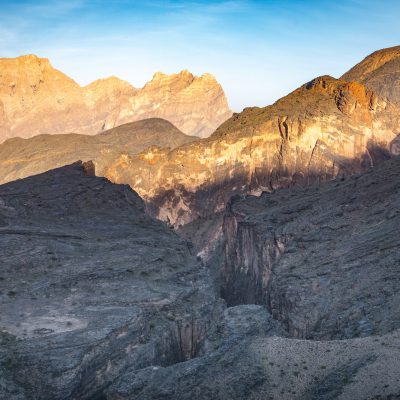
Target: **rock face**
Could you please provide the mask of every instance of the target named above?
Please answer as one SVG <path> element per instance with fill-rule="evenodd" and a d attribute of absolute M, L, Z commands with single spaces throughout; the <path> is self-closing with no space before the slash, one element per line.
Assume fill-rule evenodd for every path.
<path fill-rule="evenodd" d="M 184 134 L 168 121 L 154 118 L 125 124 L 93 136 L 75 134 L 39 135 L 29 139 L 13 138 L 6 141 L 0 145 L 0 184 L 40 173 L 80 160 L 93 160 L 98 176 L 104 176 L 110 165 L 117 159 L 122 160 L 126 157 L 132 156 L 151 146 L 158 145 L 172 149 L 186 143 L 194 142 L 196 138 Z"/>
<path fill-rule="evenodd" d="M 357 81 L 364 84 L 380 96 L 388 99 L 399 106 L 400 104 L 400 46 L 380 50 L 373 53 L 343 75 L 341 79 L 352 81 Z"/>
<path fill-rule="evenodd" d="M 95 134 L 122 124 L 148 118 L 165 118 L 187 134 L 206 137 L 231 115 L 223 90 L 214 77 L 209 74 L 197 77 L 186 71 L 168 76 L 157 72 L 152 80 L 141 89 L 136 89 L 126 82 L 114 77 L 99 80 L 81 88 L 76 82 L 52 67 L 49 61 L 32 55 L 10 59 L 0 59 L 0 141 L 16 136 L 25 138 L 40 134 L 70 133 Z"/>
<path fill-rule="evenodd" d="M 243 200 L 232 201 L 229 212 L 224 219 L 225 252 L 223 295 L 230 305 L 248 303 L 263 304 L 276 320 L 280 321 L 292 337 L 323 340 L 362 337 L 388 333 L 400 328 L 398 310 L 400 306 L 399 254 L 400 238 L 396 233 L 400 222 L 399 178 L 400 158 L 397 157 L 368 172 L 343 181 L 336 181 L 304 188 L 283 189 L 271 194 L 265 193 L 258 198 L 251 196 Z"/>
<path fill-rule="evenodd" d="M 114 185 L 104 178 L 95 178 L 93 163 L 76 163 L 47 173 L 0 186 L 0 399 L 104 399 L 103 390 L 118 377 L 122 377 L 126 371 L 139 370 L 152 366 L 166 366 L 203 354 L 205 335 L 215 313 L 220 309 L 205 270 L 190 254 L 185 242 L 159 221 L 153 220 L 145 214 L 143 201 L 127 185 Z"/>
<path fill-rule="evenodd" d="M 355 82 L 347 82 L 324 76 L 311 81 L 269 107 L 245 109 L 242 113 L 236 114 L 221 126 L 210 138 L 181 146 L 171 151 L 160 148 L 150 148 L 135 156 L 118 159 L 110 166 L 106 174 L 112 181 L 130 184 L 148 203 L 150 212 L 158 218 L 169 221 L 178 226 L 200 217 L 204 218 L 224 209 L 227 202 L 232 195 L 244 193 L 259 193 L 293 185 L 304 185 L 364 170 L 389 157 L 390 151 L 397 152 L 397 136 L 400 132 L 400 112 L 394 105 L 377 96 L 363 85 Z"/>

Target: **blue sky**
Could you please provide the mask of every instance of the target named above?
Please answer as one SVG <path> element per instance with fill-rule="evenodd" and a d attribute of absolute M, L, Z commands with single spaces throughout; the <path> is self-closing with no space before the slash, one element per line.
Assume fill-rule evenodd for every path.
<path fill-rule="evenodd" d="M 196 74 L 209 72 L 215 75 L 224 88 L 231 106 L 236 112 L 244 107 L 268 105 L 315 76 L 329 74 L 337 77 L 374 50 L 400 44 L 400 2 L 396 0 L 331 0 L 272 0 L 182 1 L 72 0 L 68 1 L 48 0 L 0 1 L 0 57 L 11 57 L 30 53 L 49 58 L 54 66 L 66 73 L 82 85 L 98 78 L 115 75 L 140 88 L 157 71 L 171 73 L 187 69 Z"/>

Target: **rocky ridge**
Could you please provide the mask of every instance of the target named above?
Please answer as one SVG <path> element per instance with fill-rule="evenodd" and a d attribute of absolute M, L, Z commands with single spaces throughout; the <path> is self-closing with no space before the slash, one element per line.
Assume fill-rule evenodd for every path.
<path fill-rule="evenodd" d="M 80 162 L 29 178 L 0 186 L 0 397 L 10 399 L 103 399 L 105 388 L 128 371 L 173 364 L 198 356 L 204 351 L 204 339 L 212 319 L 222 311 L 204 267 L 190 254 L 186 243 L 162 223 L 145 215 L 142 199 L 126 185 L 114 185 L 104 178 L 94 177 L 94 164 Z"/>
<path fill-rule="evenodd" d="M 159 219 L 168 220 L 176 226 L 183 225 L 197 218 L 205 218 L 224 209 L 230 197 L 236 194 L 249 193 L 255 194 L 295 185 L 306 185 L 365 170 L 398 152 L 398 135 L 400 131 L 400 114 L 393 104 L 376 95 L 362 84 L 340 80 L 325 76 L 311 81 L 269 107 L 246 109 L 222 124 L 210 138 L 181 146 L 173 150 L 158 148 L 147 149 L 135 156 L 117 160 L 109 166 L 105 176 L 115 182 L 128 183 L 146 200 L 150 212 Z"/>
<path fill-rule="evenodd" d="M 186 71 L 170 75 L 158 73 L 141 89 L 134 88 L 129 83 L 114 77 L 99 80 L 83 87 L 61 72 L 52 67 L 49 60 L 32 55 L 28 55 L 10 59 L 4 58 L 0 59 L 0 141 L 16 136 L 25 138 L 40 134 L 68 133 L 95 134 L 122 124 L 148 118 L 165 118 L 187 134 L 206 137 L 231 115 L 223 90 L 213 76 L 209 74 L 197 77 Z"/>
<path fill-rule="evenodd" d="M 400 46 L 396 46 L 377 51 L 366 57 L 366 58 L 343 75 L 341 79 L 349 81 L 357 81 L 364 84 L 380 96 L 385 98 L 399 106 L 400 104 Z"/>

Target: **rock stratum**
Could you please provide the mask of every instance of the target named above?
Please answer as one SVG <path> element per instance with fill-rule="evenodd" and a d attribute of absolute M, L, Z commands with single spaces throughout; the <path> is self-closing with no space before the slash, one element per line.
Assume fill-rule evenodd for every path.
<path fill-rule="evenodd" d="M 365 59 L 355 66 L 342 76 L 342 79 L 350 81 L 357 81 L 364 84 L 380 96 L 386 98 L 400 107 L 400 46 L 396 46 L 389 48 L 379 50 L 366 57 Z"/>
<path fill-rule="evenodd" d="M 221 257 L 223 264 L 204 265 L 191 255 L 186 243 L 162 223 L 145 215 L 143 201 L 126 185 L 116 185 L 103 178 L 94 177 L 94 164 L 81 162 L 0 186 L 0 339 L 0 397 L 15 400 L 41 399 L 136 400 L 164 399 L 177 400 L 240 400 L 244 399 L 355 400 L 399 399 L 400 322 L 398 316 L 400 282 L 397 275 L 399 238 L 396 233 L 400 222 L 399 181 L 400 158 L 393 158 L 370 171 L 347 179 L 317 184 L 308 188 L 287 188 L 257 197 L 236 198 L 230 202 L 223 216 L 225 240 Z M 223 296 L 230 308 L 218 298 L 218 282 L 211 279 L 211 269 L 218 269 L 221 276 Z"/>
<path fill-rule="evenodd" d="M 127 82 L 115 77 L 98 80 L 86 86 L 82 87 L 66 75 L 52 67 L 48 59 L 28 55 L 15 58 L 0 58 L 0 142 L 12 137 L 30 137 L 40 134 L 72 133 L 87 134 L 95 134 L 115 127 L 119 125 L 147 118 L 160 118 L 167 119 L 186 134 L 207 137 L 223 122 L 232 115 L 221 87 L 212 75 L 208 74 L 197 77 L 186 71 L 170 75 L 156 73 L 151 81 L 138 90 Z"/>

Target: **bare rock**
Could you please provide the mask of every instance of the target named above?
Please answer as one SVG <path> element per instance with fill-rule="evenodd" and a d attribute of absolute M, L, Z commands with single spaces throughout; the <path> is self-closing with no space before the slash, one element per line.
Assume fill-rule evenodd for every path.
<path fill-rule="evenodd" d="M 84 87 L 80 87 L 75 81 L 52 67 L 48 59 L 38 57 L 34 55 L 28 55 L 15 58 L 0 58 L 0 143 L 8 138 L 17 137 L 27 138 L 40 134 L 72 133 L 87 134 L 95 134 L 123 124 L 148 118 L 163 118 L 169 120 L 186 134 L 207 137 L 223 122 L 232 115 L 223 91 L 215 78 L 208 74 L 197 77 L 186 71 L 170 75 L 158 74 L 141 89 L 134 88 L 129 83 L 114 77 L 98 80 Z"/>

